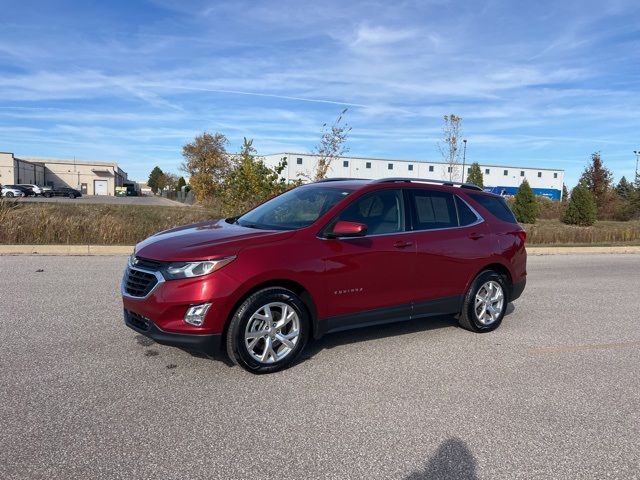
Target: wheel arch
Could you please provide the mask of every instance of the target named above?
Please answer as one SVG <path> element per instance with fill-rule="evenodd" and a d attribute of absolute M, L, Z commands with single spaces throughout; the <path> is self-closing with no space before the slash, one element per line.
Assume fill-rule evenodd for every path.
<path fill-rule="evenodd" d="M 497 262 L 493 262 L 486 265 L 475 273 L 475 274 L 468 283 L 466 289 L 468 290 L 475 279 L 484 271 L 490 270 L 494 271 L 500 275 L 504 277 L 508 292 L 509 297 L 511 296 L 511 292 L 513 284 L 512 275 L 508 267 L 501 263 Z"/>

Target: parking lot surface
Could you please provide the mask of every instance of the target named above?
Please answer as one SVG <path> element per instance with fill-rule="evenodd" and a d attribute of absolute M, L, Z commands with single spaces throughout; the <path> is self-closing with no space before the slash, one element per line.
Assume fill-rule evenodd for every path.
<path fill-rule="evenodd" d="M 310 346 L 302 363 L 274 375 L 254 376 L 237 367 L 152 343 L 123 325 L 118 286 L 126 257 L 0 257 L 0 362 L 0 478 L 212 478 L 459 479 L 640 478 L 640 255 L 572 255 L 529 257 L 529 285 L 496 332 L 477 335 L 458 328 L 453 318 L 431 319 L 334 334 Z"/>
<path fill-rule="evenodd" d="M 85 195 L 76 199 L 72 199 L 65 197 L 56 197 L 46 198 L 41 196 L 20 198 L 16 201 L 23 202 L 56 203 L 92 204 L 136 205 L 159 206 L 167 206 L 184 207 L 189 205 L 158 196 L 137 196 L 121 197 L 101 195 Z"/>

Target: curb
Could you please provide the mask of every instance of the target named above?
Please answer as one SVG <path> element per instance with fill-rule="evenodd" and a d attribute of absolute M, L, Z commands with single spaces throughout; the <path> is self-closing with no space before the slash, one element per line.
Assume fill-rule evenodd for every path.
<path fill-rule="evenodd" d="M 130 255 L 133 251 L 133 246 L 88 245 L 0 245 L 0 255 L 33 255 L 66 256 L 97 256 L 120 255 Z"/>
<path fill-rule="evenodd" d="M 28 255 L 63 256 L 97 256 L 130 255 L 133 251 L 134 246 L 90 245 L 0 245 L 0 256 L 5 255 Z M 527 247 L 528 254 L 533 256 L 550 255 L 589 254 L 640 254 L 640 246 L 620 246 L 604 247 L 600 246 L 568 247 L 537 247 Z"/>

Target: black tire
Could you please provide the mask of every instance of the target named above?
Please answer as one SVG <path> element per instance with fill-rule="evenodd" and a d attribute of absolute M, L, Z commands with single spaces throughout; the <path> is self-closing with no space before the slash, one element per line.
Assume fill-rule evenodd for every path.
<path fill-rule="evenodd" d="M 76 195 L 72 193 L 68 194 L 68 197 L 72 199 L 75 199 L 76 197 Z"/>
<path fill-rule="evenodd" d="M 11 192 L 7 192 L 5 195 L 6 198 L 13 198 L 14 196 L 15 195 Z"/>
<path fill-rule="evenodd" d="M 462 310 L 458 318 L 459 325 L 468 330 L 479 333 L 489 332 L 494 330 L 499 327 L 506 312 L 509 299 L 508 294 L 509 291 L 505 277 L 491 270 L 485 270 L 478 275 L 474 280 L 465 296 Z M 478 317 L 475 304 L 476 296 L 483 286 L 489 282 L 495 282 L 501 287 L 503 296 L 503 301 L 497 318 L 488 324 L 482 322 Z"/>
<path fill-rule="evenodd" d="M 287 289 L 279 287 L 271 287 L 259 291 L 251 295 L 242 303 L 233 316 L 227 330 L 226 341 L 227 354 L 232 361 L 250 372 L 258 374 L 271 373 L 287 368 L 293 363 L 303 350 L 309 337 L 311 321 L 307 308 L 295 293 Z M 285 357 L 280 360 L 269 363 L 264 363 L 254 358 L 250 353 L 245 343 L 245 331 L 252 316 L 262 308 L 271 303 L 282 303 L 293 309 L 299 318 L 299 336 L 295 345 Z"/>
<path fill-rule="evenodd" d="M 51 194 L 49 193 L 43 193 L 43 197 L 47 198 L 51 198 Z"/>

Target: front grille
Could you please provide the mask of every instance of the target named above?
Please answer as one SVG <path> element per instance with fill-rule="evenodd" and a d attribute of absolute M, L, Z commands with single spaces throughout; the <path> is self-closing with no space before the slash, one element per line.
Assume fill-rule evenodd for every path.
<path fill-rule="evenodd" d="M 165 262 L 139 257 L 135 256 L 136 261 L 135 265 L 149 270 L 158 271 L 164 266 Z"/>
<path fill-rule="evenodd" d="M 153 288 L 157 285 L 158 281 L 157 277 L 152 273 L 134 269 L 128 267 L 125 280 L 125 292 L 129 295 L 135 297 L 144 297 L 150 293 Z"/>
<path fill-rule="evenodd" d="M 144 331 L 148 331 L 150 328 L 150 321 L 146 318 L 136 313 L 131 311 L 125 310 L 125 314 L 127 322 L 131 325 L 140 330 Z"/>

